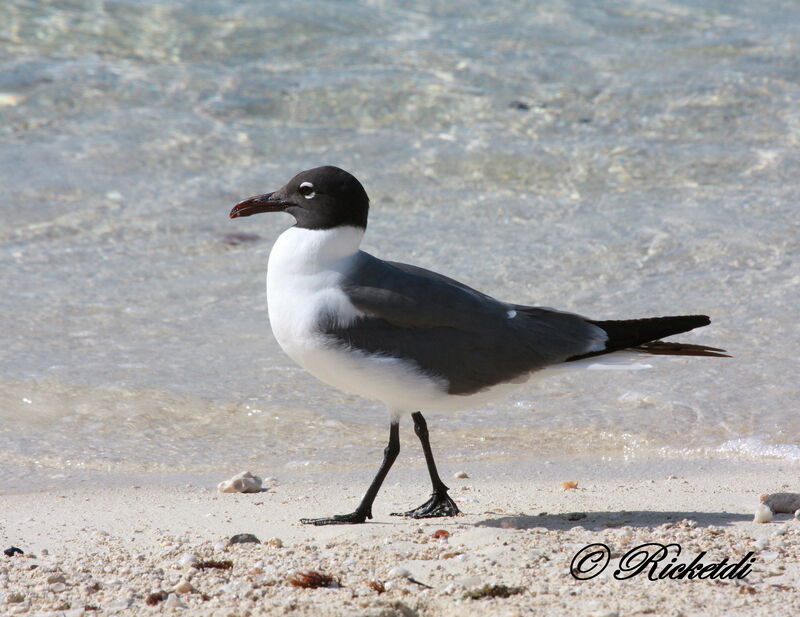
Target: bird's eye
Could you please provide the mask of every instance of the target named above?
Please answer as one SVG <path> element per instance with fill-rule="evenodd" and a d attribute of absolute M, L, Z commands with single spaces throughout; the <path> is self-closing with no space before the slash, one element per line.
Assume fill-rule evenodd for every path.
<path fill-rule="evenodd" d="M 298 191 L 307 199 L 312 199 L 315 195 L 315 190 L 313 184 L 309 182 L 302 182 L 299 186 Z"/>

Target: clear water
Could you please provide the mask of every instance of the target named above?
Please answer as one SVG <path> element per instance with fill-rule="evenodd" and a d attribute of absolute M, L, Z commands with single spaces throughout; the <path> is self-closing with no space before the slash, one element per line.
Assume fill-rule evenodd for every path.
<path fill-rule="evenodd" d="M 0 432 L 0 489 L 29 475 L 57 478 L 89 473 L 209 472 L 257 465 L 265 474 L 288 467 L 373 464 L 385 438 L 385 417 L 379 405 L 334 392 L 290 363 L 271 336 L 265 310 L 264 276 L 270 244 L 290 220 L 277 215 L 229 221 L 226 214 L 240 198 L 277 187 L 300 169 L 328 163 L 347 168 L 363 181 L 374 204 L 365 250 L 435 269 L 504 299 L 571 310 L 601 319 L 702 312 L 713 316 L 712 326 L 683 339 L 731 349 L 735 359 L 663 359 L 652 372 L 568 375 L 537 383 L 478 412 L 429 417 L 442 458 L 600 456 L 609 458 L 711 456 L 800 456 L 799 322 L 800 280 L 800 7 L 791 2 L 457 2 L 71 0 L 67 2 L 5 0 L 0 6 Z"/>

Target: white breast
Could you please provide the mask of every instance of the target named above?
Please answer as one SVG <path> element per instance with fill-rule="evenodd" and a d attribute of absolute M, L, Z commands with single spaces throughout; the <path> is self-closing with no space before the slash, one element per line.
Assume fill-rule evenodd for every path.
<path fill-rule="evenodd" d="M 319 318 L 326 313 L 338 317 L 341 326 L 345 326 L 361 315 L 338 285 L 353 265 L 364 230 L 352 227 L 343 227 L 326 230 L 311 230 L 294 227 L 281 234 L 270 253 L 267 276 L 267 293 L 269 316 L 273 333 L 284 352 L 315 377 L 343 391 L 382 401 L 391 409 L 402 410 L 429 408 L 432 401 L 445 398 L 446 383 L 420 373 L 412 363 L 391 358 L 346 351 L 333 346 L 320 334 L 318 327 Z"/>

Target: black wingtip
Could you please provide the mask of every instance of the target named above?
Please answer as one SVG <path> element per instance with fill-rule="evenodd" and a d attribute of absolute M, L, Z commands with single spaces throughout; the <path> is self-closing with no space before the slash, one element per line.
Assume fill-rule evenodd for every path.
<path fill-rule="evenodd" d="M 712 322 L 707 315 L 680 315 L 628 320 L 589 321 L 594 325 L 605 331 L 608 338 L 602 351 L 589 353 L 569 358 L 569 360 L 575 360 L 627 349 L 638 349 L 644 352 L 643 346 L 656 341 L 660 343 L 661 339 L 708 325 Z M 672 353 L 678 356 L 677 352 L 657 351 L 646 350 L 650 353 Z M 690 355 L 699 355 L 695 353 Z"/>

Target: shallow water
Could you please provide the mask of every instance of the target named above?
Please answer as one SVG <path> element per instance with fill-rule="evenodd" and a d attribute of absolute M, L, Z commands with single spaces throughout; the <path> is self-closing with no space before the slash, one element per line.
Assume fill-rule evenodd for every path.
<path fill-rule="evenodd" d="M 374 206 L 364 248 L 382 257 L 431 267 L 506 300 L 564 308 L 600 319 L 680 313 L 708 313 L 715 323 L 682 339 L 730 349 L 735 359 L 656 359 L 654 371 L 575 374 L 537 383 L 478 412 L 429 417 L 442 457 L 601 456 L 611 458 L 711 456 L 800 458 L 798 362 L 800 115 L 800 10 L 794 3 L 658 2 L 416 2 L 81 1 L 32 3 L 10 0 L 0 5 L 0 368 L 0 489 L 31 471 L 55 478 L 83 472 L 161 473 L 374 463 L 385 438 L 385 418 L 379 405 L 332 391 L 290 363 L 270 336 L 263 278 L 270 245 L 290 220 L 277 216 L 228 221 L 229 207 L 243 197 L 275 188 L 301 169 L 328 163 L 353 171 L 366 186 Z"/>

